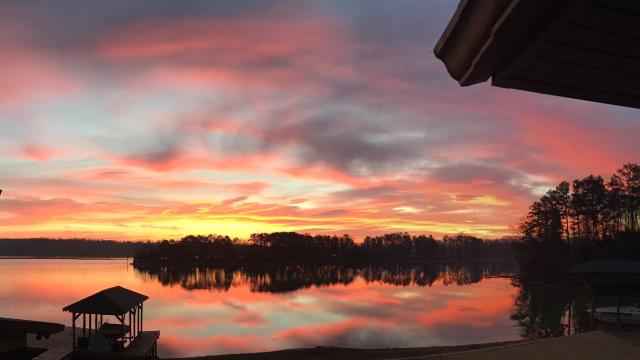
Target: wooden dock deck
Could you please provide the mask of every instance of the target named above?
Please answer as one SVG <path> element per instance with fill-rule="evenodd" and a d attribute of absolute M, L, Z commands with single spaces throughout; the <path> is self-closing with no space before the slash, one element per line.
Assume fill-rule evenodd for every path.
<path fill-rule="evenodd" d="M 31 348 L 46 348 L 47 350 L 33 359 L 36 360 L 64 360 L 72 351 L 72 336 L 70 327 L 66 327 L 62 332 L 51 335 L 49 339 L 43 338 L 39 340 L 37 339 L 35 334 L 28 334 L 27 339 L 27 346 Z"/>
<path fill-rule="evenodd" d="M 146 331 L 140 332 L 138 336 L 123 352 L 117 353 L 102 353 L 98 354 L 80 350 L 73 351 L 72 346 L 72 329 L 68 327 L 63 331 L 53 335 L 48 339 L 37 340 L 35 335 L 29 335 L 27 341 L 27 345 L 32 348 L 46 348 L 48 350 L 35 357 L 34 360 L 65 360 L 71 358 L 86 359 L 107 359 L 130 360 L 144 360 L 157 358 L 157 342 L 160 335 L 160 331 Z"/>
<path fill-rule="evenodd" d="M 71 354 L 71 352 L 67 350 L 63 349 L 48 349 L 48 350 L 34 358 L 33 360 L 65 360 L 69 358 Z"/>
<path fill-rule="evenodd" d="M 128 358 L 137 358 L 146 359 L 150 357 L 157 357 L 157 342 L 160 336 L 160 331 L 142 331 L 130 345 L 126 348 L 124 352 L 120 354 Z"/>

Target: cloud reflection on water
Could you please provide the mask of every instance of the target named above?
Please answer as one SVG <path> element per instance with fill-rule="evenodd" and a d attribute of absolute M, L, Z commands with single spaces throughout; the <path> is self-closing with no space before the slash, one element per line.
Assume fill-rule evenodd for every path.
<path fill-rule="evenodd" d="M 6 285 L 0 292 L 0 306 L 4 316 L 37 319 L 69 323 L 68 314 L 61 312 L 62 307 L 96 291 L 118 284 L 146 294 L 151 298 L 145 305 L 145 329 L 161 329 L 160 351 L 162 356 L 179 356 L 262 351 L 325 345 L 355 347 L 400 347 L 446 345 L 517 339 L 520 335 L 510 316 L 518 290 L 507 279 L 482 277 L 499 269 L 467 264 L 458 266 L 393 267 L 333 268 L 328 275 L 319 268 L 309 269 L 311 273 L 289 272 L 283 270 L 235 269 L 230 271 L 233 277 L 212 281 L 207 275 L 222 274 L 215 271 L 164 272 L 159 282 L 157 275 L 135 270 L 122 260 L 100 261 L 54 260 L 0 260 L 0 278 Z M 293 275 L 293 285 L 281 284 L 288 279 L 286 273 Z"/>

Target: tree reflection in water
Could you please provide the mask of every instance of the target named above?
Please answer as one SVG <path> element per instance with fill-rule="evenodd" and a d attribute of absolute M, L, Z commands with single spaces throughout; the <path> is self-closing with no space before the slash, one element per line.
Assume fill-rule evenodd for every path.
<path fill-rule="evenodd" d="M 590 311 L 590 297 L 585 288 L 576 285 L 562 284 L 549 284 L 530 282 L 522 282 L 514 280 L 513 285 L 519 289 L 511 316 L 521 331 L 521 335 L 526 338 L 535 338 L 554 337 L 573 334 L 593 329 Z"/>
<path fill-rule="evenodd" d="M 281 293 L 306 288 L 349 284 L 359 277 L 368 283 L 375 282 L 403 286 L 415 285 L 420 286 L 430 286 L 439 279 L 446 285 L 454 284 L 461 285 L 477 283 L 487 276 L 513 273 L 514 265 L 507 262 L 484 262 L 462 263 L 454 263 L 406 264 L 353 266 L 324 264 L 243 266 L 229 267 L 142 265 L 135 265 L 136 271 L 144 277 L 155 279 L 165 286 L 178 285 L 187 290 L 203 289 L 225 291 L 234 286 L 247 285 L 252 292 L 264 292 Z"/>
<path fill-rule="evenodd" d="M 397 286 L 430 286 L 439 280 L 444 285 L 465 285 L 479 283 L 484 277 L 514 274 L 514 264 L 507 262 L 456 262 L 449 263 L 374 265 L 353 266 L 328 264 L 237 266 L 231 267 L 135 265 L 136 272 L 141 276 L 151 280 L 156 280 L 165 286 L 179 286 L 187 290 L 206 290 L 227 291 L 233 287 L 247 286 L 252 292 L 284 293 L 312 287 L 328 287 L 338 285 L 348 285 L 360 278 L 366 283 L 379 283 Z M 515 279 L 511 282 L 518 290 L 511 313 L 511 318 L 520 330 L 521 336 L 529 338 L 553 337 L 573 334 L 591 329 L 590 298 L 586 290 L 576 285 L 560 284 L 553 285 L 530 282 L 521 282 Z"/>

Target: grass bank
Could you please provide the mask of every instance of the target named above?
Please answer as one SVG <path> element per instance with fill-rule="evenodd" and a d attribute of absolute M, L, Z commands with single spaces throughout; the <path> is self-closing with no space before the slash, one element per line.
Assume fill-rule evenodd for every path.
<path fill-rule="evenodd" d="M 363 349 L 332 347 L 319 347 L 304 349 L 293 349 L 259 353 L 237 354 L 217 355 L 182 358 L 166 358 L 166 360 L 292 360 L 296 359 L 315 360 L 335 360 L 342 359 L 365 360 L 377 360 L 395 358 L 409 358 L 414 357 L 449 353 L 453 352 L 473 350 L 520 343 L 528 340 L 517 340 L 515 341 L 509 341 L 467 345 L 426 347 L 416 348 L 394 348 L 372 349 Z"/>

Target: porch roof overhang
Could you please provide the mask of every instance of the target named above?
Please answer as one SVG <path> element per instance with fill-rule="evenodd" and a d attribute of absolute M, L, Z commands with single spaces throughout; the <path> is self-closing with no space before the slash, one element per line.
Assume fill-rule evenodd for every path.
<path fill-rule="evenodd" d="M 442 60 L 451 76 L 464 87 L 489 80 L 495 86 L 631 107 L 640 108 L 640 1 L 630 0 L 462 0 L 434 50 L 435 56 Z"/>

